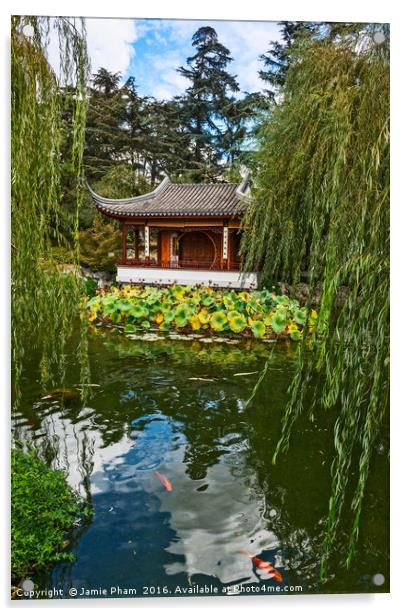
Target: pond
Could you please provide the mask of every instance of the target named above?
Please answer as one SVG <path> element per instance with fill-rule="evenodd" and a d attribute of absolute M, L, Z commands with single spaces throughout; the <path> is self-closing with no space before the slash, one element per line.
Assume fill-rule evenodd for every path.
<path fill-rule="evenodd" d="M 296 345 L 290 342 L 269 344 L 253 341 L 234 344 L 201 342 L 197 340 L 134 340 L 115 330 L 95 328 L 89 338 L 92 378 L 91 397 L 83 404 L 74 350 L 78 341 L 72 340 L 64 389 L 43 393 L 35 377 L 38 360 L 34 353 L 23 383 L 24 398 L 12 421 L 16 437 L 34 441 L 55 467 L 67 468 L 69 482 L 93 503 L 94 515 L 90 523 L 75 530 L 70 548 L 76 557 L 74 563 L 59 563 L 33 578 L 41 588 L 69 588 L 106 591 L 102 596 L 125 596 L 126 589 L 136 589 L 138 596 L 175 595 L 224 592 L 228 586 L 238 585 L 242 594 L 272 594 L 278 583 L 260 572 L 242 549 L 270 562 L 282 573 L 285 592 L 381 592 L 389 590 L 388 450 L 387 433 L 377 442 L 364 508 L 357 554 L 350 570 L 345 570 L 346 534 L 350 521 L 345 520 L 338 542 L 329 579 L 323 585 L 319 581 L 320 552 L 330 488 L 330 467 L 333 455 L 332 428 L 336 413 L 317 409 L 313 421 L 301 419 L 295 427 L 289 452 L 272 465 L 272 453 L 279 436 L 281 416 L 294 366 Z M 245 410 L 244 405 L 272 348 L 269 373 L 252 404 Z M 174 489 L 167 491 L 154 471 L 166 476 Z"/>

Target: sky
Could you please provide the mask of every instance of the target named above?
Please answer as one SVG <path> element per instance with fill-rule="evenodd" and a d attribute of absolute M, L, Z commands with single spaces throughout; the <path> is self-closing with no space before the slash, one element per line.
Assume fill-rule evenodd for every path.
<path fill-rule="evenodd" d="M 258 78 L 258 71 L 263 65 L 258 59 L 259 55 L 266 52 L 269 48 L 270 41 L 280 40 L 279 28 L 276 22 L 208 21 L 150 19 L 104 19 L 86 18 L 88 48 L 92 73 L 103 67 L 113 72 L 120 72 L 124 80 L 130 76 L 134 76 L 140 94 L 161 99 L 168 99 L 184 91 L 188 82 L 175 70 L 186 63 L 186 58 L 194 53 L 190 38 L 199 27 L 206 25 L 212 26 L 217 31 L 219 41 L 229 49 L 234 60 L 229 64 L 229 71 L 236 75 L 242 92 L 258 91 L 264 88 L 264 83 Z"/>

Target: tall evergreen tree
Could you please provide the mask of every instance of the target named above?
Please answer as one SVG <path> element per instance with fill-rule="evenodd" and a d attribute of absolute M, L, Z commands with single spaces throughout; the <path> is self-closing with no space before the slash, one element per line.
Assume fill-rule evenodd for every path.
<path fill-rule="evenodd" d="M 238 99 L 232 96 L 224 108 L 223 120 L 225 124 L 225 129 L 219 139 L 224 157 L 229 167 L 235 165 L 239 159 L 242 163 L 242 149 L 248 146 L 249 142 L 255 135 L 256 123 L 253 121 L 257 113 L 265 109 L 266 105 L 264 96 L 258 92 L 246 93 L 245 97 Z"/>
<path fill-rule="evenodd" d="M 143 109 L 143 119 L 146 129 L 145 138 L 143 144 L 143 162 L 145 175 L 152 186 L 161 178 L 163 173 L 176 177 L 183 172 L 188 163 L 190 147 L 190 138 L 181 122 L 179 105 L 176 98 L 169 101 L 158 101 L 151 97 L 146 99 Z"/>
<path fill-rule="evenodd" d="M 148 103 L 148 99 L 139 95 L 134 77 L 129 77 L 124 85 L 121 89 L 121 98 L 122 104 L 121 111 L 120 124 L 122 128 L 119 149 L 123 161 L 128 165 L 131 189 L 131 194 L 136 195 L 140 190 L 140 183 L 145 187 L 147 141 L 150 133 L 149 122 L 146 111 L 146 107 Z"/>
<path fill-rule="evenodd" d="M 308 36 L 312 36 L 318 31 L 319 25 L 311 22 L 288 22 L 279 22 L 280 30 L 283 42 L 273 41 L 270 42 L 270 49 L 258 58 L 264 63 L 264 69 L 259 71 L 259 76 L 266 84 L 266 94 L 274 100 L 278 96 L 285 81 L 290 62 L 290 53 L 292 45 L 301 37 Z"/>
<path fill-rule="evenodd" d="M 88 109 L 86 131 L 86 140 L 84 158 L 85 172 L 91 180 L 101 179 L 117 161 L 121 160 L 121 153 L 120 149 L 123 137 L 124 128 L 122 123 L 125 103 L 122 97 L 123 93 L 119 87 L 121 77 L 120 73 L 111 73 L 102 67 L 97 73 L 93 75 L 92 86 L 89 91 Z"/>
<path fill-rule="evenodd" d="M 195 181 L 206 181 L 216 178 L 219 174 L 219 164 L 222 157 L 222 139 L 225 129 L 226 108 L 231 102 L 230 95 L 240 90 L 235 77 L 228 72 L 227 68 L 232 60 L 229 50 L 219 42 L 216 31 L 210 25 L 198 29 L 192 38 L 192 44 L 196 50 L 195 54 L 187 58 L 187 66 L 178 68 L 178 72 L 191 82 L 182 100 L 181 108 L 182 118 L 193 140 L 192 158 Z"/>

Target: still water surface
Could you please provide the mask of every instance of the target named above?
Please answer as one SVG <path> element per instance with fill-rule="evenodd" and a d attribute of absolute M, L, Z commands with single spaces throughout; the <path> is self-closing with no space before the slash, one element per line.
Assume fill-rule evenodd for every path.
<path fill-rule="evenodd" d="M 278 583 L 262 574 L 241 550 L 246 550 L 271 563 L 282 573 L 284 586 L 302 586 L 303 592 L 388 592 L 388 479 L 387 438 L 382 436 L 376 448 L 366 499 L 357 556 L 349 572 L 344 568 L 346 523 L 337 545 L 331 577 L 324 585 L 319 582 L 319 557 L 330 487 L 330 468 L 333 452 L 331 429 L 336 413 L 316 409 L 314 421 L 302 418 L 293 432 L 290 451 L 273 466 L 271 461 L 294 364 L 295 344 L 275 345 L 269 373 L 250 408 L 243 409 L 272 346 L 253 342 L 236 345 L 178 340 L 141 341 L 128 338 L 118 332 L 96 328 L 90 339 L 92 395 L 85 405 L 81 401 L 78 371 L 73 352 L 69 359 L 64 395 L 57 391 L 43 393 L 29 370 L 25 377 L 23 403 L 14 417 L 14 431 L 19 438 L 35 440 L 55 467 L 67 468 L 69 482 L 93 503 L 94 515 L 89 525 L 76 529 L 71 548 L 76 558 L 75 562 L 58 564 L 34 578 L 41 588 L 86 589 L 107 589 L 107 596 L 121 596 L 110 587 L 135 588 L 139 596 L 146 592 L 148 596 L 213 585 L 220 589 L 233 584 L 243 584 L 244 592 L 263 592 L 265 583 L 270 594 Z M 174 489 L 168 493 L 155 474 L 157 470 L 169 479 Z M 376 582 L 378 573 L 384 575 L 384 583 L 377 587 Z M 33 371 L 38 359 L 33 355 Z"/>

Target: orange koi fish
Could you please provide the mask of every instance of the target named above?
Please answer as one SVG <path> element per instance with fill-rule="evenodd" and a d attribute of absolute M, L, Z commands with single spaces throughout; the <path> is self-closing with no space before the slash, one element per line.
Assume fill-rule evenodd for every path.
<path fill-rule="evenodd" d="M 273 567 L 270 563 L 259 558 L 252 554 L 247 550 L 241 549 L 240 551 L 251 559 L 256 568 L 261 569 L 265 573 L 276 580 L 277 582 L 282 583 L 283 579 L 279 571 Z"/>
<path fill-rule="evenodd" d="M 172 489 L 172 485 L 168 479 L 158 471 L 154 471 L 155 474 L 159 479 L 162 484 L 168 492 L 171 492 L 173 488 Z"/>

